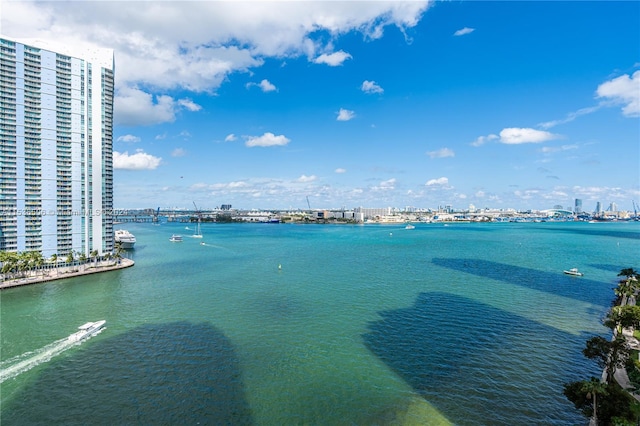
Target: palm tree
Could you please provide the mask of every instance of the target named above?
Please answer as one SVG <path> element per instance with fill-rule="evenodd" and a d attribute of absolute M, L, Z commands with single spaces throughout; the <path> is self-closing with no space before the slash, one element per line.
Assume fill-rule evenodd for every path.
<path fill-rule="evenodd" d="M 94 249 L 95 250 L 91 251 L 90 256 L 93 262 L 95 262 L 94 268 L 96 265 L 97 267 L 97 261 L 98 251 Z"/>
<path fill-rule="evenodd" d="M 590 381 L 582 381 L 581 391 L 586 392 L 587 399 L 592 399 L 593 409 L 593 418 L 596 425 L 598 424 L 597 417 L 597 394 L 603 395 L 607 395 L 607 388 L 606 384 L 595 378 L 591 377 Z"/>
<path fill-rule="evenodd" d="M 632 268 L 623 268 L 618 275 L 619 276 L 624 276 L 628 279 L 634 277 L 636 277 L 638 274 L 639 273 Z"/>
<path fill-rule="evenodd" d="M 50 259 L 54 264 L 55 269 L 56 273 L 57 276 L 58 274 L 58 255 L 54 253 L 51 257 Z"/>
<path fill-rule="evenodd" d="M 15 278 L 15 274 L 18 270 L 18 264 L 19 260 L 18 253 L 14 252 L 0 252 L 0 262 L 2 263 L 2 267 L 1 271 L 4 277 Z"/>
<path fill-rule="evenodd" d="M 78 258 L 79 264 L 80 265 L 82 265 L 82 270 L 84 271 L 87 259 L 87 257 L 85 253 L 83 252 L 81 253 L 80 254 Z"/>
<path fill-rule="evenodd" d="M 73 269 L 74 262 L 75 258 L 75 254 L 73 250 L 72 250 L 67 254 L 65 262 L 69 265 L 69 271 L 72 271 Z"/>
<path fill-rule="evenodd" d="M 115 245 L 115 252 L 114 256 L 116 259 L 118 264 L 119 263 L 120 263 L 122 256 L 123 251 L 124 251 L 121 244 L 118 241 Z"/>
<path fill-rule="evenodd" d="M 619 292 L 628 296 L 635 296 L 640 288 L 640 284 L 637 278 L 638 272 L 631 268 L 623 268 L 617 276 L 626 277 L 619 281 L 618 287 L 616 290 L 616 295 L 621 296 Z M 623 301 L 626 303 L 626 300 Z"/>

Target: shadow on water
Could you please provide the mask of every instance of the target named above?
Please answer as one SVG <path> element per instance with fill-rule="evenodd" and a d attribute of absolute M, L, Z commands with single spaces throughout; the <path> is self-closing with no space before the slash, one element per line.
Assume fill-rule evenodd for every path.
<path fill-rule="evenodd" d="M 207 324 L 194 324 L 180 322 L 139 327 L 123 334 L 96 342 L 88 341 L 72 356 L 49 364 L 35 382 L 20 392 L 2 412 L 2 424 L 47 425 L 52 424 L 81 425 L 154 424 L 221 424 L 253 425 L 250 409 L 245 397 L 238 360 L 231 342 L 218 330 Z"/>
<path fill-rule="evenodd" d="M 363 335 L 365 345 L 414 389 L 454 424 L 471 425 L 579 424 L 584 420 L 562 393 L 564 383 L 582 379 L 589 374 L 598 375 L 597 367 L 583 357 L 581 351 L 588 336 L 569 335 L 559 330 L 465 298 L 443 293 L 420 293 L 412 307 L 381 312 L 382 319 L 369 324 L 369 332 Z"/>
<path fill-rule="evenodd" d="M 602 305 L 604 300 L 606 305 L 613 299 L 613 289 L 616 284 L 591 280 L 584 277 L 572 277 L 561 272 L 553 273 L 490 261 L 478 259 L 464 258 L 434 258 L 431 263 L 454 270 L 520 286 L 598 305 Z"/>
<path fill-rule="evenodd" d="M 613 226 L 609 229 L 591 229 L 567 227 L 565 228 L 558 227 L 548 228 L 540 228 L 540 231 L 564 232 L 569 233 L 592 236 L 599 236 L 630 239 L 640 240 L 640 232 L 636 232 L 623 230 L 614 229 L 615 224 L 608 224 L 607 226 Z"/>

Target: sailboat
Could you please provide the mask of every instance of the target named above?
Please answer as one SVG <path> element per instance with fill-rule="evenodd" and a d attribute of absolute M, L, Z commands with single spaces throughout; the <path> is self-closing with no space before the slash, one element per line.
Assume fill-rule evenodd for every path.
<path fill-rule="evenodd" d="M 200 222 L 201 224 L 201 213 L 194 201 L 193 203 L 197 213 L 198 219 L 195 231 L 193 235 L 191 236 L 194 238 L 203 238 L 201 231 Z"/>
<path fill-rule="evenodd" d="M 194 238 L 203 238 L 203 236 L 201 232 L 200 223 L 200 218 L 198 218 L 198 220 L 196 228 L 194 234 L 191 236 Z"/>

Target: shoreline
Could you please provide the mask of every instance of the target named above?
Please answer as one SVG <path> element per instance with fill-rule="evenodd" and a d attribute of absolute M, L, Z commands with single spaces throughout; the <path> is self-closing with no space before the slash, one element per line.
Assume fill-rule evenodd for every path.
<path fill-rule="evenodd" d="M 37 284 L 64 279 L 123 269 L 134 266 L 135 262 L 131 259 L 123 258 L 118 262 L 112 264 L 95 266 L 89 264 L 74 266 L 61 267 L 54 271 L 50 270 L 48 275 L 41 275 L 34 277 L 28 277 L 9 280 L 0 283 L 0 290 L 27 285 Z"/>

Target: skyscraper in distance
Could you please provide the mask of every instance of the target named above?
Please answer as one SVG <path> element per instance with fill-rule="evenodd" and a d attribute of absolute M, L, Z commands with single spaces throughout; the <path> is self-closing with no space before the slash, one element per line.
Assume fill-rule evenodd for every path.
<path fill-rule="evenodd" d="M 94 250 L 100 254 L 112 252 L 114 247 L 113 224 L 113 182 L 112 143 L 114 68 L 113 51 L 108 49 L 82 50 L 38 40 L 20 40 L 0 35 L 0 251 L 41 251 L 46 258 L 52 255 L 65 256 L 72 252 L 90 255 Z"/>
<path fill-rule="evenodd" d="M 577 214 L 582 213 L 582 199 L 577 199 L 577 198 L 575 199 L 574 212 Z"/>

